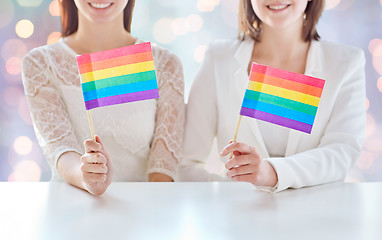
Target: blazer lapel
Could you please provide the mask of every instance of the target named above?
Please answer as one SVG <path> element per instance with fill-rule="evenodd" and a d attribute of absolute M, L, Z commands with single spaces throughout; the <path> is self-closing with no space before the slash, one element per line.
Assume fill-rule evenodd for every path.
<path fill-rule="evenodd" d="M 317 77 L 319 78 L 321 71 L 321 64 L 322 58 L 320 50 L 320 43 L 317 41 L 312 41 L 308 52 L 306 65 L 305 72 L 304 74 L 310 76 Z M 288 141 L 286 149 L 285 156 L 286 157 L 296 154 L 298 144 L 302 136 L 304 136 L 307 134 L 302 132 L 291 129 L 289 131 Z"/>
<path fill-rule="evenodd" d="M 234 73 L 234 77 L 236 90 L 238 97 L 235 99 L 239 99 L 239 102 L 236 104 L 240 104 L 240 108 L 243 99 L 246 88 L 247 88 L 249 76 L 247 71 L 249 62 L 253 51 L 254 42 L 251 38 L 247 38 L 243 41 L 242 41 L 234 55 L 237 64 L 237 68 Z M 256 119 L 248 119 L 247 117 L 243 117 L 241 125 L 246 126 L 252 130 L 247 132 L 239 131 L 239 136 L 245 136 L 245 139 L 250 138 L 256 142 L 256 149 L 260 156 L 264 158 L 269 157 L 264 141 L 260 133 L 258 125 Z"/>

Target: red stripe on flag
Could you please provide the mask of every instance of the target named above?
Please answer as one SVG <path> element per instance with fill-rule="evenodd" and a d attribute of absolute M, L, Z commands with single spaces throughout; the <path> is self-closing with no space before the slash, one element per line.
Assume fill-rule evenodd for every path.
<path fill-rule="evenodd" d="M 130 55 L 145 52 L 151 51 L 151 46 L 150 42 L 146 42 L 148 43 L 137 44 L 119 48 L 110 50 L 93 53 L 82 55 L 77 57 L 78 66 L 79 65 L 80 65 L 88 63 L 100 61 L 113 58 L 120 57 L 127 55 Z"/>
<path fill-rule="evenodd" d="M 283 70 L 262 65 L 256 63 L 252 63 L 251 73 L 255 73 L 254 72 L 271 76 L 280 78 L 285 79 L 296 82 L 312 86 L 319 88 L 323 88 L 325 81 L 321 79 L 301 74 L 297 73 L 295 73 Z"/>

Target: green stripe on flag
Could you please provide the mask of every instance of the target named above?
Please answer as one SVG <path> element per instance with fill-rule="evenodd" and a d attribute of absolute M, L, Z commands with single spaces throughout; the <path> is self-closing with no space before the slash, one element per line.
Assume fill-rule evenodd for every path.
<path fill-rule="evenodd" d="M 132 74 L 120 76 L 99 80 L 83 83 L 82 84 L 83 93 L 95 90 L 100 89 L 117 86 L 122 85 L 150 80 L 156 79 L 155 70 L 151 70 L 153 71 L 149 71 Z"/>
<path fill-rule="evenodd" d="M 244 99 L 245 98 L 250 99 L 267 103 L 275 105 L 293 110 L 308 114 L 314 116 L 315 116 L 317 111 L 317 107 L 299 102 L 287 99 L 272 95 L 255 91 L 249 90 L 247 89 L 245 93 Z"/>

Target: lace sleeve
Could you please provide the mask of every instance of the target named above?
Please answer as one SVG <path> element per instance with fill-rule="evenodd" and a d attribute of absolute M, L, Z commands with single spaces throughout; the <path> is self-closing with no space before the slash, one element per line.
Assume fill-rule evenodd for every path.
<path fill-rule="evenodd" d="M 54 76 L 50 73 L 50 69 L 47 64 L 43 52 L 38 50 L 32 50 L 23 60 L 23 64 L 22 68 L 24 89 L 29 107 L 37 139 L 52 170 L 52 179 L 56 180 L 60 179 L 56 166 L 58 158 L 64 153 L 70 151 L 81 153 L 81 149 L 77 140 L 73 132 L 72 127 L 63 103 L 55 87 L 49 79 Z"/>
<path fill-rule="evenodd" d="M 148 173 L 158 172 L 166 174 L 174 179 L 177 166 L 180 156 L 180 152 L 184 129 L 185 114 L 183 70 L 180 60 L 175 55 L 167 53 L 158 60 L 157 72 L 159 92 L 158 106 L 156 116 L 156 123 L 154 136 L 149 157 L 148 168 Z"/>

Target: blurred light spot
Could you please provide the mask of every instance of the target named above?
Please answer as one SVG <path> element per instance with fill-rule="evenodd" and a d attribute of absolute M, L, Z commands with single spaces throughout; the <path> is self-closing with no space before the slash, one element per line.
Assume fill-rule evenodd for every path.
<path fill-rule="evenodd" d="M 206 48 L 206 46 L 205 45 L 201 45 L 197 47 L 196 47 L 194 51 L 194 58 L 197 62 L 201 63 L 203 60 L 205 54 Z"/>
<path fill-rule="evenodd" d="M 368 137 L 375 133 L 376 127 L 374 117 L 369 113 L 367 113 L 366 116 L 366 137 Z"/>
<path fill-rule="evenodd" d="M 197 5 L 197 9 L 201 12 L 212 12 L 215 8 L 216 6 L 220 4 L 220 0 L 198 0 Z"/>
<path fill-rule="evenodd" d="M 29 125 L 32 125 L 32 122 L 28 105 L 26 99 L 27 98 L 23 95 L 20 99 L 19 102 L 18 111 L 20 116 L 25 123 Z"/>
<path fill-rule="evenodd" d="M 231 27 L 235 28 L 236 29 L 238 28 L 237 13 L 236 13 L 231 10 L 226 9 L 228 8 L 221 8 L 221 15 L 225 23 Z"/>
<path fill-rule="evenodd" d="M 45 161 L 45 157 L 43 155 L 42 150 L 37 141 L 37 140 L 31 138 L 32 142 L 32 150 L 30 154 L 28 155 L 30 159 L 33 159 L 37 164 L 42 165 L 46 163 Z"/>
<path fill-rule="evenodd" d="M 25 19 L 21 20 L 16 24 L 15 30 L 17 35 L 22 38 L 28 38 L 32 35 L 34 31 L 34 27 L 33 23 L 29 20 Z"/>
<path fill-rule="evenodd" d="M 3 74 L 3 76 L 2 76 L 6 82 L 10 85 L 20 86 L 21 80 L 21 79 L 20 75 Z M 1 76 L 0 78 L 0 83 L 1 81 Z"/>
<path fill-rule="evenodd" d="M 340 2 L 342 3 L 338 5 L 337 8 L 337 9 L 341 11 L 345 11 L 352 7 L 353 3 L 354 5 L 355 0 L 344 0 Z"/>
<path fill-rule="evenodd" d="M 374 39 L 370 41 L 368 48 L 370 52 L 373 56 L 382 56 L 382 39 Z"/>
<path fill-rule="evenodd" d="M 13 146 L 14 149 L 16 153 L 17 153 L 20 155 L 25 155 L 29 154 L 32 150 L 32 142 L 29 137 L 25 136 L 20 136 L 14 141 Z"/>
<path fill-rule="evenodd" d="M 6 69 L 8 73 L 12 75 L 16 75 L 20 73 L 21 73 L 21 59 L 17 57 L 10 57 L 6 62 Z"/>
<path fill-rule="evenodd" d="M 375 137 L 371 137 L 367 138 L 364 145 L 367 150 L 371 152 L 378 153 L 382 153 L 382 139 L 378 135 L 377 133 Z"/>
<path fill-rule="evenodd" d="M 377 86 L 379 91 L 382 93 L 382 77 L 380 77 L 377 81 Z"/>
<path fill-rule="evenodd" d="M 7 26 L 12 20 L 14 15 L 14 6 L 10 0 L 0 0 L 0 28 Z"/>
<path fill-rule="evenodd" d="M 187 33 L 188 32 L 186 19 L 182 18 L 177 18 L 172 21 L 172 28 L 173 32 L 177 35 L 183 35 Z"/>
<path fill-rule="evenodd" d="M 372 166 L 374 159 L 373 155 L 370 152 L 366 151 L 361 151 L 360 157 L 356 163 L 357 167 L 361 169 L 368 169 Z"/>
<path fill-rule="evenodd" d="M 368 111 L 370 107 L 370 102 L 368 98 L 366 98 L 366 111 Z"/>
<path fill-rule="evenodd" d="M 187 27 L 190 31 L 195 32 L 200 31 L 202 29 L 203 25 L 203 20 L 200 16 L 196 14 L 191 14 L 193 15 L 188 16 L 186 20 Z"/>
<path fill-rule="evenodd" d="M 17 164 L 14 168 L 14 172 L 11 175 L 8 180 L 10 180 L 14 182 L 35 181 L 39 181 L 41 176 L 41 169 L 39 165 L 35 162 L 30 160 L 23 160 Z"/>
<path fill-rule="evenodd" d="M 4 44 L 2 47 L 2 52 L 1 50 L 2 57 L 5 61 L 6 60 L 12 57 L 17 57 L 22 58 L 27 52 L 27 48 L 26 46 L 21 40 L 17 39 L 8 39 Z"/>
<path fill-rule="evenodd" d="M 372 62 L 375 69 L 381 76 L 382 74 L 382 56 L 373 56 L 373 62 Z"/>
<path fill-rule="evenodd" d="M 176 36 L 172 30 L 172 20 L 169 18 L 161 18 L 161 19 L 157 21 L 154 25 L 153 29 L 153 33 L 154 37 L 159 43 L 168 44 L 174 41 L 176 37 Z"/>
<path fill-rule="evenodd" d="M 39 6 L 42 2 L 44 0 L 17 0 L 18 4 L 22 7 L 35 7 Z"/>
<path fill-rule="evenodd" d="M 138 35 L 140 35 L 139 32 L 142 31 L 142 33 L 144 32 L 148 25 L 151 26 L 152 26 L 152 17 L 151 12 L 152 8 L 150 6 L 150 2 L 146 1 L 140 1 L 139 3 L 139 7 L 135 7 L 134 10 L 134 14 L 135 16 L 139 16 L 139 21 L 134 21 L 134 24 L 132 24 L 132 32 L 133 32 Z"/>
<path fill-rule="evenodd" d="M 17 106 L 21 97 L 23 96 L 23 91 L 16 87 L 9 87 L 5 90 L 4 94 L 4 98 L 6 103 L 11 106 Z"/>
<path fill-rule="evenodd" d="M 222 7 L 226 10 L 230 11 L 231 13 L 238 14 L 239 5 L 239 1 L 222 1 Z"/>
<path fill-rule="evenodd" d="M 50 3 L 49 7 L 49 11 L 52 16 L 60 16 L 60 10 L 58 0 L 54 0 Z"/>
<path fill-rule="evenodd" d="M 335 8 L 341 1 L 342 0 L 326 0 L 325 3 L 325 9 L 327 10 Z"/>
<path fill-rule="evenodd" d="M 347 174 L 349 175 L 345 178 L 344 182 L 349 183 L 357 183 L 361 182 L 360 179 L 355 176 L 350 176 L 350 174 Z"/>
<path fill-rule="evenodd" d="M 53 32 L 48 36 L 47 43 L 48 44 L 53 44 L 57 43 L 60 39 L 62 35 L 61 34 L 60 32 Z"/>
<path fill-rule="evenodd" d="M 375 69 L 381 76 L 382 74 L 382 39 L 374 39 L 370 41 L 368 48 L 373 57 L 373 61 L 372 62 Z"/>

